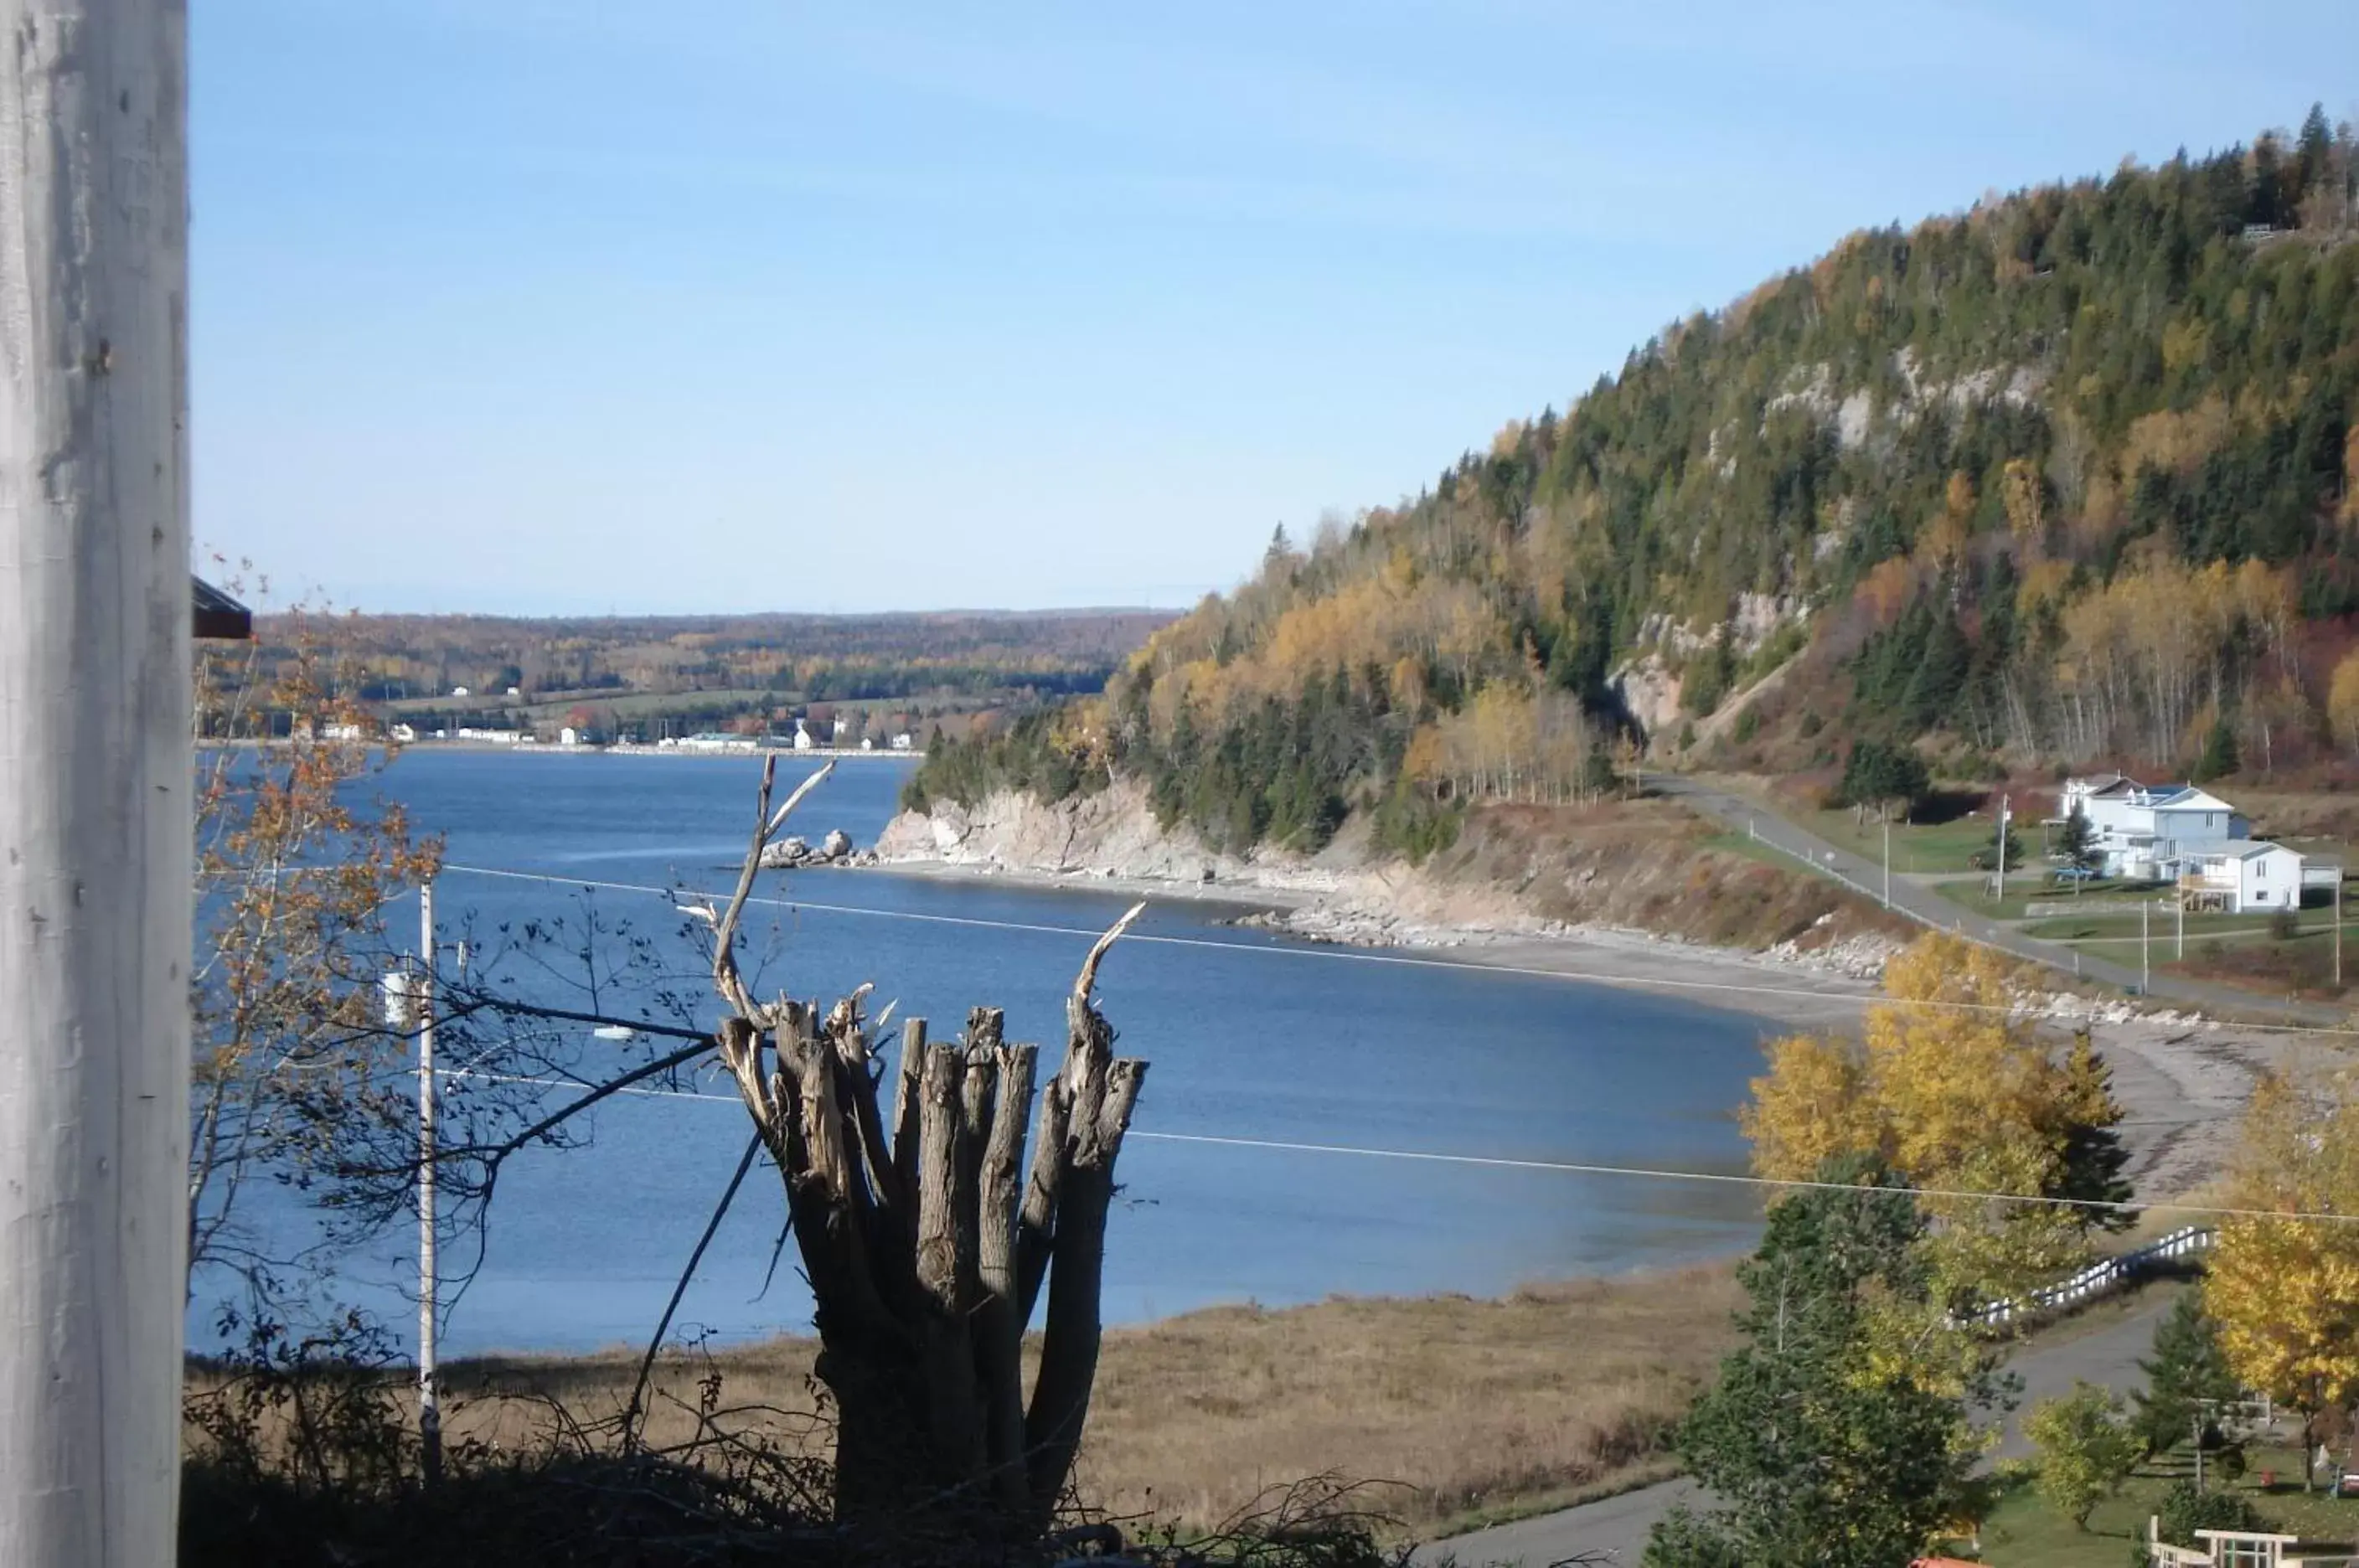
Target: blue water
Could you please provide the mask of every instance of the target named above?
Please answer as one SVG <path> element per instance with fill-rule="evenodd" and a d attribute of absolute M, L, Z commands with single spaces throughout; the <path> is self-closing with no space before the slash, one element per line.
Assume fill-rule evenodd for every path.
<path fill-rule="evenodd" d="M 1136 931 L 1189 943 L 1125 942 L 1104 964 L 1101 994 L 1124 1051 L 1153 1063 L 1118 1172 L 1125 1190 L 1109 1240 L 1108 1316 L 1136 1322 L 1218 1301 L 1301 1302 L 1334 1293 L 1501 1292 L 1525 1281 L 1688 1260 L 1743 1249 L 1757 1231 L 1756 1206 L 1742 1188 L 1162 1139 L 1183 1135 L 1536 1160 L 1741 1171 L 1744 1152 L 1729 1115 L 1760 1065 L 1761 1021 L 1672 998 L 1479 969 L 1376 964 L 1217 923 L 1234 909 L 1173 899 L 1153 906 Z M 645 1338 L 746 1142 L 747 1119 L 727 1100 L 627 1098 L 600 1107 L 588 1147 L 522 1155 L 502 1176 L 480 1269 L 447 1314 L 445 1351 L 582 1348 Z M 1008 1039 L 1043 1043 L 1045 1073 L 1061 1049 L 1062 999 L 1089 941 L 1127 901 L 1087 887 L 1038 890 L 857 871 L 766 874 L 759 893 L 795 903 L 755 912 L 764 991 L 831 998 L 864 980 L 947 1037 L 978 1003 L 1006 1007 Z M 375 784 L 447 839 L 449 862 L 602 883 L 722 888 L 747 838 L 759 763 L 745 758 L 485 754 L 411 749 Z M 764 1293 L 784 1203 L 766 1166 L 750 1177 L 686 1297 L 676 1331 L 737 1337 L 809 1326 L 791 1242 Z M 437 887 L 444 938 L 472 930 L 482 954 L 532 920 L 581 919 L 582 891 L 451 870 Z M 868 844 L 890 817 L 908 762 L 848 759 L 798 814 L 795 830 L 814 839 L 834 826 Z M 707 1024 L 717 1016 L 664 897 L 605 888 L 593 894 L 603 919 L 627 919 L 674 963 Z M 401 1321 L 414 1231 L 397 1231 L 342 1266 L 342 1293 Z M 627 985 L 600 997 L 610 1013 L 645 1004 Z M 1032 931 L 887 917 L 914 914 L 1052 929 Z M 782 791 L 810 768 L 782 765 Z"/>

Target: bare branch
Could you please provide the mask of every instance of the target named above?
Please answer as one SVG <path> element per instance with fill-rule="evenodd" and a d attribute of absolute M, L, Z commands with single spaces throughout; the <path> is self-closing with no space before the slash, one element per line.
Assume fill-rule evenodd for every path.
<path fill-rule="evenodd" d="M 1086 1002 L 1093 989 L 1098 966 L 1111 948 L 1146 910 L 1147 903 L 1141 901 L 1132 906 L 1093 945 L 1087 955 L 1077 976 L 1072 994 L 1074 997 Z"/>

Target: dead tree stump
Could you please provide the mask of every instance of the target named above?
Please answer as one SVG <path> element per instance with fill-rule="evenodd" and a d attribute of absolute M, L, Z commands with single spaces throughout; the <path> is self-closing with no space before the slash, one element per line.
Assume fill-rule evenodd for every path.
<path fill-rule="evenodd" d="M 1036 1090 L 1038 1048 L 1003 1042 L 1001 1012 L 977 1007 L 957 1043 L 933 1043 L 921 1018 L 903 1024 L 888 1136 L 882 1105 L 886 1071 L 864 1013 L 866 985 L 821 1014 L 816 1003 L 755 1000 L 734 958 L 738 923 L 769 841 L 826 768 L 771 812 L 774 766 L 766 763 L 753 840 L 726 910 L 702 910 L 714 926 L 713 983 L 730 1011 L 716 1043 L 782 1180 L 823 1346 L 817 1370 L 837 1405 L 836 1505 L 843 1519 L 870 1519 L 923 1508 L 988 1512 L 1020 1531 L 1043 1529 L 1066 1487 L 1089 1408 L 1100 1344 L 1101 1276 L 1114 1164 L 1147 1064 L 1113 1056 L 1114 1031 L 1092 999 L 1099 963 L 1145 907 L 1134 906 L 1090 951 L 1068 998 L 1066 1053 L 1055 1073 Z M 1022 1336 L 1045 1288 L 1047 1305 L 1038 1370 L 1027 1400 L 1022 1379 Z M 1037 1100 L 1038 1128 L 1026 1171 L 1026 1128 Z"/>

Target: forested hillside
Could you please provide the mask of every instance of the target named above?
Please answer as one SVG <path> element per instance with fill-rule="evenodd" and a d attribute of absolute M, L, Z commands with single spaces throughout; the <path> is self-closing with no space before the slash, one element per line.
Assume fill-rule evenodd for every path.
<path fill-rule="evenodd" d="M 2297 766 L 2359 738 L 2359 659 L 2338 669 L 2359 604 L 2359 339 L 2354 136 L 2314 110 L 2299 130 L 2215 154 L 1986 200 L 1966 213 L 1850 235 L 1818 261 L 1664 332 L 1571 407 L 1512 423 L 1412 500 L 1322 526 L 1305 550 L 1278 536 L 1252 582 L 1156 634 L 1104 693 L 935 757 L 912 793 L 962 796 L 1012 782 L 1061 794 L 1123 768 L 1146 777 L 1164 811 L 1232 847 L 1262 839 L 1315 847 L 1354 808 L 1374 811 L 1382 837 L 1413 850 L 1435 840 L 1469 799 L 1558 799 L 1608 772 L 1613 745 L 1790 768 L 1838 764 L 1854 737 L 1917 746 L 1953 772 L 2114 760 L 2159 770 Z"/>

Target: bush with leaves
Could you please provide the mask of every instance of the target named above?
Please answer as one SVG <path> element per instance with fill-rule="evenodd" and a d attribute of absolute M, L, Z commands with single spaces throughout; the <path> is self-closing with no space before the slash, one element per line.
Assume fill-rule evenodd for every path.
<path fill-rule="evenodd" d="M 2168 1543 L 2189 1547 L 2197 1546 L 2197 1530 L 2250 1530 L 2261 1529 L 2264 1523 L 2251 1501 L 2238 1493 L 2218 1490 L 2198 1491 L 2190 1481 L 2175 1482 L 2165 1493 L 2157 1510 L 2160 1536 Z"/>
<path fill-rule="evenodd" d="M 2035 1405 L 2024 1421 L 2024 1430 L 2038 1456 L 2038 1486 L 2041 1495 L 2082 1531 L 2095 1506 L 2117 1491 L 2140 1456 L 2142 1446 L 2135 1431 L 2123 1421 L 2123 1399 L 2108 1389 L 2077 1381 L 2071 1392 Z"/>

